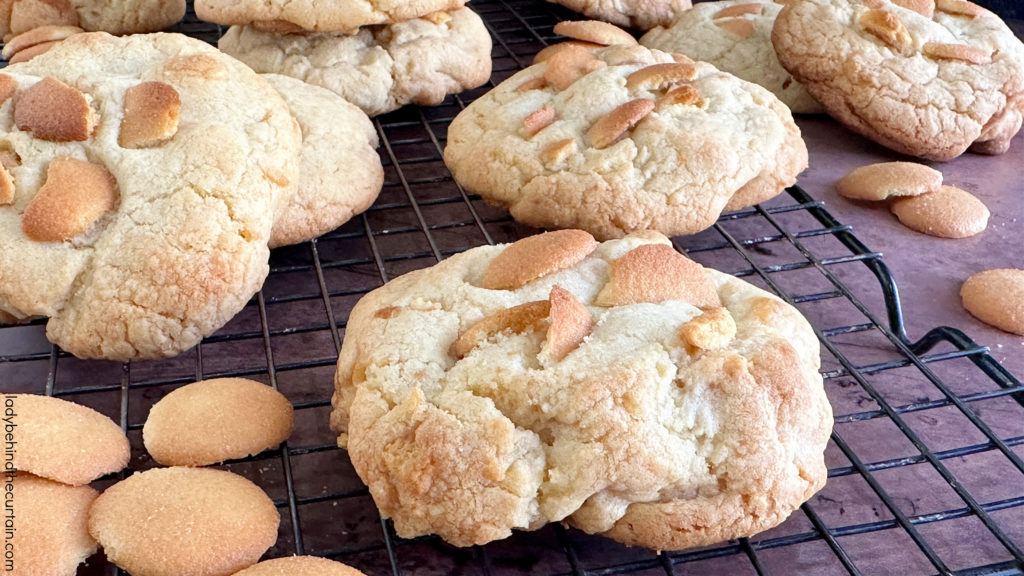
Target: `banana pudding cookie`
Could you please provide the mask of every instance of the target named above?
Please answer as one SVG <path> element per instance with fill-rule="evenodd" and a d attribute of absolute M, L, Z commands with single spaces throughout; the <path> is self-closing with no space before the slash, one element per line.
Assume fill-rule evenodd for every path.
<path fill-rule="evenodd" d="M 791 0 L 778 14 L 771 38 L 781 63 L 841 124 L 897 152 L 937 161 L 951 160 L 967 150 L 989 154 L 1004 153 L 1021 126 L 1024 103 L 1024 45 L 998 16 L 966 0 Z"/>
<path fill-rule="evenodd" d="M 728 274 L 707 269 L 676 252 L 665 236 L 649 230 L 599 244 L 584 230 L 558 230 L 506 245 L 478 247 L 395 279 L 362 298 L 352 310 L 338 362 L 331 424 L 380 510 L 403 538 L 435 533 L 456 546 L 480 544 L 561 520 L 583 531 L 658 550 L 679 549 L 744 536 L 775 526 L 825 484 L 823 453 L 833 421 L 819 372 L 819 344 L 805 318 L 780 299 Z"/>
<path fill-rule="evenodd" d="M 620 237 L 635 230 L 654 229 L 669 235 L 696 233 L 712 225 L 723 210 L 733 210 L 769 199 L 794 182 L 807 163 L 807 150 L 789 109 L 766 89 L 715 69 L 712 65 L 624 41 L 605 47 L 593 47 L 598 35 L 575 34 L 587 43 L 569 42 L 546 49 L 540 62 L 511 77 L 460 112 L 449 127 L 444 159 L 455 179 L 469 191 L 480 194 L 487 201 L 509 209 L 513 217 L 528 225 L 547 228 L 581 228 L 601 239 Z"/>
<path fill-rule="evenodd" d="M 302 136 L 286 104 L 270 84 L 242 64 L 201 41 L 174 34 L 137 35 L 119 38 L 103 33 L 81 33 L 27 62 L 11 65 L 0 74 L 0 240 L 0 309 L 15 317 L 47 316 L 47 338 L 77 356 L 119 359 L 172 356 L 188 348 L 226 323 L 257 292 L 268 272 L 269 241 L 277 207 L 293 179 Z"/>
<path fill-rule="evenodd" d="M 425 17 L 394 24 L 364 27 L 352 33 L 280 33 L 262 30 L 254 26 L 232 26 L 221 38 L 218 45 L 222 51 L 244 62 L 258 72 L 283 74 L 329 89 L 357 106 L 370 116 L 376 116 L 408 104 L 437 105 L 447 96 L 486 83 L 491 71 L 491 38 L 480 17 L 467 7 L 450 12 L 437 12 Z"/>
<path fill-rule="evenodd" d="M 253 25 L 260 30 L 278 32 L 316 31 L 321 32 L 352 32 L 357 28 L 370 25 L 395 23 L 418 18 L 439 11 L 455 11 L 464 6 L 467 0 L 413 0 L 409 1 L 373 0 L 332 0 L 328 1 L 300 0 L 195 0 L 196 14 L 200 19 L 225 25 Z"/>
<path fill-rule="evenodd" d="M 590 18 L 611 23 L 619 26 L 644 30 L 648 30 L 656 26 L 667 26 L 675 16 L 691 7 L 691 0 L 660 0 L 656 1 L 638 0 L 619 0 L 612 2 L 605 0 L 547 0 L 553 3 L 561 5 Z"/>
<path fill-rule="evenodd" d="M 186 0 L 120 0 L 113 2 L 106 0 L 0 0 L 0 34 L 6 43 L 12 37 L 39 27 L 52 25 L 77 26 L 87 31 L 101 31 L 121 35 L 159 31 L 180 21 L 186 12 Z"/>
<path fill-rule="evenodd" d="M 669 24 L 652 29 L 639 40 L 642 45 L 668 52 L 680 52 L 694 59 L 708 62 L 720 69 L 769 89 L 795 113 L 821 113 L 824 109 L 779 63 L 771 42 L 771 33 L 774 21 L 783 6 L 770 0 L 723 0 L 697 3 L 693 8 L 682 12 Z"/>

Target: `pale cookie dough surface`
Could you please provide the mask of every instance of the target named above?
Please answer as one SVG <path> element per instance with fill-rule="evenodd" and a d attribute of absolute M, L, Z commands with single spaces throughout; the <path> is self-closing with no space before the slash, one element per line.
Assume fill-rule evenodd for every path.
<path fill-rule="evenodd" d="M 509 209 L 514 218 L 531 226 L 555 228 L 582 228 L 600 239 L 620 237 L 632 231 L 650 228 L 671 235 L 695 233 L 712 225 L 724 209 L 735 209 L 771 198 L 796 181 L 797 175 L 807 166 L 807 150 L 788 108 L 766 89 L 715 69 L 711 64 L 696 62 L 694 80 L 652 88 L 628 87 L 627 76 L 653 65 L 674 63 L 672 55 L 640 46 L 618 45 L 594 49 L 595 62 L 583 64 L 594 68 L 560 90 L 555 56 L 519 72 L 460 112 L 450 125 L 444 159 L 458 183 L 492 203 Z M 595 140 L 619 107 L 633 101 L 651 111 L 610 144 Z M 675 89 L 688 86 L 697 92 L 696 102 L 659 106 L 658 102 Z M 550 109 L 549 122 L 531 134 L 526 126 L 545 108 Z"/>
<path fill-rule="evenodd" d="M 219 41 L 220 50 L 244 62 L 258 72 L 283 74 L 329 89 L 355 105 L 372 117 L 408 104 L 437 105 L 448 95 L 478 86 L 487 81 L 491 70 L 491 38 L 479 16 L 467 7 L 449 13 L 437 13 L 434 21 L 424 18 L 389 25 L 363 28 L 353 34 L 278 34 L 260 31 L 251 26 L 232 26 Z"/>
<path fill-rule="evenodd" d="M 138 35 L 118 38 L 102 33 L 83 33 L 71 37 L 31 61 L 7 67 L 0 75 L 16 92 L 0 106 L 0 150 L 7 151 L 5 169 L 13 184 L 13 197 L 0 207 L 0 270 L 0 309 L 17 317 L 48 316 L 47 337 L 76 356 L 116 359 L 173 356 L 223 325 L 248 302 L 266 277 L 273 212 L 294 176 L 301 134 L 279 93 L 251 70 L 201 41 L 174 34 Z M 56 87 L 65 80 L 60 102 L 25 96 L 33 86 Z M 103 194 L 96 202 L 73 191 L 84 182 Z M 65 210 L 61 194 L 86 205 Z M 73 141 L 56 141 L 70 126 Z M 58 227 L 67 220 L 78 227 Z"/>
<path fill-rule="evenodd" d="M 37 27 L 54 24 L 79 26 L 88 31 L 103 31 L 117 35 L 153 32 L 160 31 L 180 21 L 186 12 L 186 0 L 0 0 L 0 36 L 16 35 Z"/>
<path fill-rule="evenodd" d="M 6 570 L 6 564 L 0 569 L 0 573 L 9 576 L 74 576 L 79 565 L 97 550 L 97 542 L 88 534 L 87 521 L 90 506 L 99 493 L 89 486 L 74 487 L 19 472 L 9 485 L 13 487 L 5 515 L 11 517 L 13 530 L 7 532 L 12 538 L 5 538 L 5 544 L 14 546 L 7 549 L 15 570 Z"/>
<path fill-rule="evenodd" d="M 270 28 L 328 32 L 353 31 L 357 28 L 370 25 L 396 23 L 422 17 L 437 11 L 452 11 L 463 7 L 465 0 L 282 0 L 195 0 L 196 13 L 200 19 L 227 25 L 241 25 L 261 23 Z"/>
<path fill-rule="evenodd" d="M 548 0 L 591 18 L 612 23 L 622 27 L 633 28 L 641 30 L 648 30 L 656 26 L 667 26 L 676 15 L 691 7 L 691 0 Z"/>
<path fill-rule="evenodd" d="M 833 422 L 819 373 L 818 341 L 802 315 L 779 299 L 737 278 L 702 267 L 674 252 L 667 238 L 651 231 L 599 244 L 561 236 L 569 230 L 552 233 L 548 245 L 515 251 L 510 260 L 545 258 L 556 266 L 519 266 L 525 285 L 512 289 L 484 289 L 492 261 L 502 267 L 516 264 L 498 256 L 517 244 L 474 248 L 429 268 L 404 275 L 363 297 L 351 313 L 339 359 L 331 423 L 378 506 L 403 538 L 435 533 L 457 546 L 480 544 L 508 536 L 512 529 L 532 529 L 560 520 L 589 533 L 601 533 L 628 544 L 664 550 L 703 545 L 756 532 L 777 524 L 825 483 L 823 452 Z M 694 297 L 673 294 L 686 284 Z"/>
<path fill-rule="evenodd" d="M 981 153 L 1002 153 L 1020 128 L 1024 94 L 1024 45 L 997 16 L 973 4 L 949 0 L 924 5 L 934 8 L 931 16 L 902 7 L 888 0 L 800 0 L 788 3 L 777 17 L 772 38 L 780 63 L 820 101 L 829 114 L 853 130 L 895 151 L 932 160 L 950 160 L 972 147 Z"/>
<path fill-rule="evenodd" d="M 299 158 L 299 175 L 293 185 L 294 190 L 287 205 L 277 210 L 270 246 L 275 247 L 309 240 L 332 230 L 368 208 L 378 196 L 383 183 L 383 167 L 376 151 L 378 136 L 366 114 L 331 91 L 284 75 L 268 74 L 263 76 L 282 95 L 302 130 L 302 148 Z"/>
<path fill-rule="evenodd" d="M 85 485 L 102 476 L 120 471 L 128 464 L 130 453 L 129 441 L 122 428 L 108 417 L 88 407 L 50 396 L 19 394 L 5 396 L 6 407 L 15 413 L 10 418 L 16 429 L 17 450 L 12 461 L 15 469 L 69 485 Z"/>
<path fill-rule="evenodd" d="M 767 88 L 795 113 L 821 113 L 824 108 L 780 65 L 771 42 L 771 32 L 775 19 L 782 6 L 770 0 L 726 0 L 700 3 L 682 12 L 670 23 L 653 29 L 640 38 L 640 44 L 667 52 L 681 52 L 696 60 L 706 61 L 720 69 Z"/>

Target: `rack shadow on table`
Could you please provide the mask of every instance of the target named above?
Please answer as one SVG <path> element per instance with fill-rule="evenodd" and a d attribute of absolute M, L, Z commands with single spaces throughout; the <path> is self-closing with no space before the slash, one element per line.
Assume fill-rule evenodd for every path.
<path fill-rule="evenodd" d="M 513 222 L 506 213 L 463 191 L 451 178 L 441 159 L 448 123 L 466 104 L 529 63 L 535 52 L 558 39 L 551 30 L 556 21 L 579 17 L 541 0 L 475 0 L 469 5 L 482 15 L 494 39 L 492 84 L 447 99 L 440 107 L 408 107 L 376 119 L 386 180 L 380 198 L 368 212 L 313 242 L 275 250 L 265 287 L 232 322 L 192 350 L 171 360 L 125 363 L 78 360 L 46 342 L 43 322 L 0 328 L 0 379 L 5 390 L 50 394 L 94 407 L 122 424 L 132 441 L 131 471 L 154 467 L 141 445 L 141 427 L 151 405 L 170 390 L 199 378 L 248 376 L 273 385 L 291 399 L 296 409 L 296 431 L 282 448 L 221 466 L 252 479 L 269 493 L 283 513 L 279 541 L 267 555 L 316 554 L 342 560 L 370 574 L 568 574 L 958 574 L 965 575 L 1024 574 L 1024 385 L 958 329 L 938 328 L 914 340 L 905 333 L 897 288 L 883 261 L 799 186 L 758 207 L 724 215 L 709 231 L 674 239 L 676 247 L 699 262 L 736 275 L 776 293 L 800 309 L 813 324 L 822 344 L 822 371 L 835 414 L 835 428 L 827 450 L 829 484 L 782 525 L 757 536 L 700 549 L 658 554 L 553 525 L 484 546 L 458 550 L 433 537 L 404 540 L 383 520 L 327 425 L 335 362 L 351 307 L 363 294 L 404 272 L 428 266 L 450 255 L 478 245 L 511 241 L 537 231 Z M 196 20 L 192 12 L 176 29 L 213 43 L 222 29 Z M 880 294 L 859 294 L 848 288 L 859 274 L 875 277 Z M 79 574 L 119 574 L 98 555 Z M 869 299 L 880 297 L 885 313 L 877 316 Z M 96 483 L 102 489 L 118 479 L 114 476 Z"/>

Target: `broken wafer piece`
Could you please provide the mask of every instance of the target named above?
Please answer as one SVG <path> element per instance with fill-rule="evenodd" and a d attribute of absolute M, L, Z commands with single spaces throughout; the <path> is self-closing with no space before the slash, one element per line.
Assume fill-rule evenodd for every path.
<path fill-rule="evenodd" d="M 539 323 L 549 315 L 550 305 L 549 301 L 533 301 L 499 311 L 483 318 L 468 328 L 452 345 L 451 352 L 456 358 L 463 358 L 482 342 L 495 335 L 506 332 L 518 334 L 538 327 Z"/>
<path fill-rule="evenodd" d="M 738 18 L 730 19 L 715 20 L 714 25 L 730 32 L 740 38 L 745 39 L 749 38 L 754 35 L 755 31 L 754 24 L 749 20 Z"/>
<path fill-rule="evenodd" d="M 897 161 L 871 164 L 853 169 L 837 182 L 836 189 L 839 195 L 852 199 L 877 201 L 884 200 L 892 196 L 915 196 L 934 191 L 942 185 L 943 177 L 942 173 L 926 165 L 912 162 Z"/>
<path fill-rule="evenodd" d="M 488 265 L 481 280 L 481 286 L 486 289 L 499 290 L 515 289 L 542 277 L 574 265 L 586 258 L 597 247 L 597 241 L 586 231 L 569 229 L 548 232 L 528 237 L 510 244 Z"/>
<path fill-rule="evenodd" d="M 591 50 L 602 47 L 602 45 L 589 42 L 570 40 L 547 46 L 539 51 L 535 55 L 531 64 L 541 63 L 551 58 L 555 54 L 571 46 Z"/>
<path fill-rule="evenodd" d="M 581 21 L 562 21 L 554 25 L 553 32 L 577 40 L 603 45 L 637 45 L 636 39 L 626 31 L 610 23 L 594 20 L 585 20 Z"/>
<path fill-rule="evenodd" d="M 117 183 L 113 175 L 102 165 L 62 156 L 52 161 L 47 169 L 46 180 L 26 207 L 22 215 L 22 231 L 30 239 L 42 242 L 57 242 L 70 240 L 90 230 L 101 217 L 114 210 L 118 199 Z"/>
<path fill-rule="evenodd" d="M 978 47 L 961 44 L 928 42 L 923 45 L 921 50 L 924 55 L 932 58 L 946 60 L 955 60 L 977 65 L 990 63 L 992 59 L 992 52 Z"/>
<path fill-rule="evenodd" d="M 712 17 L 713 19 L 730 18 L 748 15 L 758 15 L 763 13 L 764 9 L 763 4 L 757 3 L 748 3 L 746 4 L 737 4 L 723 8 L 715 13 Z"/>
<path fill-rule="evenodd" d="M 555 121 L 555 112 L 553 106 L 547 105 L 531 113 L 524 118 L 522 124 L 528 135 L 532 136 Z"/>
<path fill-rule="evenodd" d="M 700 93 L 694 85 L 686 84 L 674 87 L 663 96 L 656 101 L 655 110 L 660 111 L 667 106 L 676 105 L 690 105 L 697 104 L 700 100 Z"/>
<path fill-rule="evenodd" d="M 914 11 L 930 19 L 933 18 L 935 10 L 935 0 L 893 0 L 893 3 L 904 8 Z"/>
<path fill-rule="evenodd" d="M 547 332 L 546 340 L 540 352 L 541 357 L 554 361 L 560 361 L 570 352 L 576 349 L 593 330 L 594 323 L 587 308 L 569 291 L 556 285 L 551 288 L 549 296 L 549 311 L 550 325 Z"/>
<path fill-rule="evenodd" d="M 545 165 L 550 166 L 558 164 L 577 151 L 577 146 L 575 138 L 567 138 L 562 140 L 556 141 L 548 145 L 541 151 L 540 158 Z"/>
<path fill-rule="evenodd" d="M 632 250 L 616 260 L 611 265 L 609 281 L 597 296 L 596 303 L 602 306 L 616 306 L 644 302 L 658 303 L 668 300 L 683 300 L 699 308 L 706 309 L 722 305 L 714 283 L 701 265 L 681 254 L 672 247 L 664 244 L 645 244 Z"/>
<path fill-rule="evenodd" d="M 736 325 L 732 316 L 725 307 L 714 307 L 705 311 L 683 325 L 680 330 L 680 335 L 683 341 L 690 346 L 705 350 L 714 350 L 726 347 L 736 335 Z"/>
<path fill-rule="evenodd" d="M 132 86 L 125 92 L 118 144 L 125 148 L 143 148 L 155 146 L 174 136 L 177 131 L 181 102 L 180 97 L 174 87 L 163 82 L 151 81 Z"/>
<path fill-rule="evenodd" d="M 896 14 L 883 9 L 870 9 L 862 14 L 859 20 L 864 29 L 890 47 L 904 54 L 912 45 L 912 40 L 906 27 Z"/>
<path fill-rule="evenodd" d="M 544 70 L 544 78 L 548 84 L 560 90 L 565 90 L 580 78 L 593 71 L 606 66 L 605 62 L 597 58 L 587 49 L 573 45 L 554 53 L 546 61 L 546 66 Z"/>
<path fill-rule="evenodd" d="M 598 119 L 588 131 L 587 136 L 593 146 L 599 149 L 606 148 L 617 141 L 655 109 L 654 101 L 646 99 L 636 99 L 625 103 Z"/>
<path fill-rule="evenodd" d="M 982 7 L 967 0 L 935 0 L 935 9 L 942 12 L 949 14 L 971 18 L 975 18 L 982 15 L 986 12 Z"/>
<path fill-rule="evenodd" d="M 894 199 L 889 208 L 905 226 L 921 233 L 946 238 L 963 238 L 975 235 L 986 229 L 990 213 L 988 209 L 977 197 L 962 189 L 947 185 L 942 185 L 935 191 L 922 195 Z"/>
<path fill-rule="evenodd" d="M 6 167 L 0 166 L 0 205 L 5 205 L 13 203 L 15 192 L 15 184 L 12 176 Z"/>
<path fill-rule="evenodd" d="M 696 66 L 692 63 L 677 62 L 673 63 L 656 64 L 644 67 L 628 75 L 626 79 L 626 87 L 630 90 L 646 90 L 653 91 L 666 89 L 679 83 L 693 80 L 696 76 Z"/>
<path fill-rule="evenodd" d="M 47 52 L 62 41 L 49 41 L 47 42 L 39 43 L 24 49 L 20 50 L 9 59 L 9 64 L 14 64 L 27 61 L 43 53 Z"/>
<path fill-rule="evenodd" d="M 96 123 L 96 117 L 83 93 L 52 76 L 48 76 L 23 91 L 15 103 L 14 110 L 15 123 L 20 130 L 31 132 L 35 138 L 56 142 L 83 141 L 88 139 Z"/>

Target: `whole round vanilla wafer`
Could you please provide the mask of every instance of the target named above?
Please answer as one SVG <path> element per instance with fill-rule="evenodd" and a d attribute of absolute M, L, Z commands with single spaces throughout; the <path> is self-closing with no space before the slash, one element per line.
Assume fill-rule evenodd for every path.
<path fill-rule="evenodd" d="M 968 278 L 961 287 L 960 294 L 964 308 L 979 320 L 1008 332 L 1024 335 L 1024 269 L 1003 268 L 987 270 L 977 273 Z"/>
<path fill-rule="evenodd" d="M 962 189 L 947 185 L 942 185 L 937 190 L 921 195 L 895 198 L 890 205 L 890 209 L 905 226 L 919 232 L 945 238 L 964 238 L 978 234 L 986 229 L 990 213 L 987 207 L 977 197 Z"/>
<path fill-rule="evenodd" d="M 242 378 L 221 378 L 195 382 L 175 389 L 152 406 L 143 428 L 143 440 L 147 451 L 160 464 L 174 466 L 203 466 L 253 455 L 278 445 L 290 435 L 294 421 L 292 405 L 286 397 L 271 387 L 259 382 Z"/>
<path fill-rule="evenodd" d="M 310 556 L 293 556 L 266 560 L 234 574 L 237 576 L 364 576 L 364 573 L 344 564 L 323 558 Z"/>
<path fill-rule="evenodd" d="M 54 397 L 26 394 L 4 395 L 5 410 L 17 448 L 13 455 L 14 469 L 70 485 L 84 485 L 102 476 L 122 470 L 128 463 L 130 456 L 129 442 L 123 430 L 108 417 L 88 407 Z"/>
<path fill-rule="evenodd" d="M 88 519 L 89 532 L 102 547 L 107 559 L 134 576 L 168 576 L 186 574 L 197 576 L 227 576 L 254 564 L 276 541 L 280 516 L 270 498 L 257 486 L 245 478 L 230 472 L 207 468 L 170 467 L 138 472 L 105 490 L 92 504 Z"/>
<path fill-rule="evenodd" d="M 935 191 L 942 185 L 943 177 L 941 172 L 923 164 L 898 161 L 871 164 L 858 167 L 850 171 L 837 182 L 836 189 L 840 196 L 857 200 L 880 201 L 891 197 L 916 196 Z"/>

